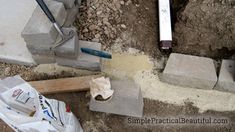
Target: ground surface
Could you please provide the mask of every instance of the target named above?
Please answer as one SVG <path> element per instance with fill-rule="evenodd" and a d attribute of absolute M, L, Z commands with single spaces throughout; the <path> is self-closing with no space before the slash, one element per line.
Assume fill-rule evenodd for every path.
<path fill-rule="evenodd" d="M 117 45 L 124 51 L 129 47 L 135 48 L 155 58 L 163 57 L 157 47 L 158 43 L 157 0 L 126 0 L 122 1 L 116 0 L 84 0 L 80 9 L 80 13 L 78 19 L 75 24 L 79 29 L 80 38 L 84 40 L 98 41 L 102 43 L 104 49 L 109 50 Z M 235 28 L 234 23 L 235 14 L 234 1 L 230 0 L 200 0 L 196 1 L 178 0 L 173 1 L 174 35 L 174 46 L 173 50 L 180 53 L 193 54 L 203 56 L 209 56 L 215 58 L 222 58 L 230 56 L 233 52 L 235 40 L 234 35 Z M 93 132 L 100 131 L 180 131 L 221 132 L 226 131 L 231 132 L 235 131 L 235 112 L 220 112 L 208 111 L 202 114 L 198 114 L 198 108 L 194 107 L 190 102 L 185 104 L 185 106 L 178 106 L 156 101 L 145 99 L 144 115 L 148 117 L 175 117 L 179 116 L 198 117 L 209 117 L 228 118 L 230 123 L 225 125 L 178 125 L 134 126 L 127 123 L 128 121 L 127 117 L 119 116 L 108 114 L 92 112 L 88 110 L 89 96 L 85 93 L 69 93 L 65 94 L 50 95 L 46 97 L 58 99 L 64 101 L 71 106 L 72 110 L 80 120 L 84 130 Z M 0 63 L 0 77 L 2 78 L 20 74 L 26 81 L 36 80 L 40 80 L 58 78 L 64 77 L 79 76 L 79 74 L 63 71 L 58 74 L 44 74 L 33 71 L 33 67 L 18 66 Z M 11 130 L 3 126 L 5 125 L 0 125 L 2 132 Z M 214 21 L 219 23 L 213 24 Z"/>
<path fill-rule="evenodd" d="M 160 57 L 161 55 L 157 47 L 158 45 L 158 11 L 157 0 L 125 0 L 121 1 L 117 0 L 85 0 L 81 9 L 80 15 L 76 25 L 80 28 L 80 38 L 88 40 L 99 41 L 103 44 L 104 49 L 108 49 L 118 41 L 125 41 L 125 44 L 122 44 L 124 51 L 126 47 L 132 47 L 144 52 L 154 57 Z M 173 37 L 173 50 L 174 52 L 211 57 L 217 59 L 227 58 L 235 53 L 235 45 L 234 47 L 235 39 L 235 2 L 232 0 L 210 0 L 212 1 L 204 0 L 193 1 L 185 0 L 172 0 Z"/>
<path fill-rule="evenodd" d="M 145 99 L 144 102 L 145 103 L 144 110 L 144 117 L 155 118 L 153 117 L 160 118 L 168 118 L 186 117 L 191 118 L 208 117 L 222 119 L 226 119 L 230 122 L 227 124 L 202 124 L 204 125 L 197 124 L 185 125 L 173 124 L 169 125 L 165 124 L 157 125 L 139 125 L 141 124 L 136 125 L 128 123 L 128 117 L 120 116 L 109 114 L 94 112 L 89 111 L 88 106 L 90 96 L 86 93 L 69 93 L 65 94 L 48 95 L 47 98 L 53 98 L 64 101 L 71 106 L 71 109 L 75 115 L 79 118 L 81 124 L 85 132 L 110 132 L 108 131 L 118 132 L 122 131 L 125 132 L 129 132 L 133 131 L 140 132 L 148 131 L 149 132 L 154 132 L 159 131 L 166 132 L 171 131 L 176 132 L 180 131 L 181 132 L 223 132 L 235 132 L 235 112 L 220 112 L 208 111 L 202 114 L 198 114 L 198 109 L 194 107 L 190 103 L 186 103 L 185 106 L 178 106 L 167 104 L 162 102 Z M 11 130 L 2 123 L 0 123 L 0 129 L 4 132 L 10 132 Z M 131 120 L 136 119 L 135 117 Z"/>

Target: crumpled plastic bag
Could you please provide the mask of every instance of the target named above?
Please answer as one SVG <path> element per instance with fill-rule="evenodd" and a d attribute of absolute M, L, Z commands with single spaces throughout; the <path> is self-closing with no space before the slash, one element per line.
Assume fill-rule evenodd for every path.
<path fill-rule="evenodd" d="M 110 79 L 109 78 L 101 77 L 102 78 L 91 79 L 93 80 L 89 82 L 90 86 L 90 92 L 92 97 L 95 98 L 100 95 L 100 97 L 101 95 L 103 99 L 107 99 L 113 95 L 114 91 L 114 90 L 111 89 Z"/>
<path fill-rule="evenodd" d="M 77 119 L 64 102 L 53 99 L 49 99 L 45 97 L 39 93 L 19 76 L 11 77 L 2 80 L 0 78 L 0 118 L 7 124 L 15 131 L 28 132 L 50 132 L 48 131 L 55 132 L 84 132 L 80 124 Z"/>

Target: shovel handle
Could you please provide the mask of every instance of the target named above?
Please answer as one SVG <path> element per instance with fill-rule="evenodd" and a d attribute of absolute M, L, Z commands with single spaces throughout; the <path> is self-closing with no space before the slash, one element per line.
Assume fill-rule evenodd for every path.
<path fill-rule="evenodd" d="M 54 17 L 48 7 L 43 0 L 36 0 L 39 5 L 43 11 L 52 23 L 56 23 L 56 21 Z"/>

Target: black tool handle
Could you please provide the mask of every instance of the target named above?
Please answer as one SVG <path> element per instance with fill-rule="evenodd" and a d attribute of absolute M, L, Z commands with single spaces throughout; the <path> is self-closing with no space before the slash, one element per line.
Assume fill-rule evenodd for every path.
<path fill-rule="evenodd" d="M 56 23 L 56 21 L 54 17 L 49 9 L 43 0 L 36 0 L 39 5 L 42 9 L 43 11 L 47 16 L 52 23 Z"/>

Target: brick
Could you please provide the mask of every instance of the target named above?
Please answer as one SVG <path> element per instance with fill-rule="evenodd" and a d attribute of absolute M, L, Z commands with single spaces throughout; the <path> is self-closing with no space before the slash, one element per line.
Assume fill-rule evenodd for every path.
<path fill-rule="evenodd" d="M 102 58 L 87 54 L 81 52 L 80 47 L 89 48 L 91 48 L 97 50 L 101 50 L 101 44 L 99 43 L 84 41 L 79 41 L 79 53 L 77 59 L 71 59 L 59 57 L 56 57 L 56 61 L 58 65 L 67 66 L 71 67 L 84 69 L 88 70 L 99 71 L 101 70 L 101 59 Z"/>
<path fill-rule="evenodd" d="M 141 90 L 133 81 L 126 80 L 120 81 L 122 80 L 112 80 L 111 82 L 111 86 L 114 91 L 114 92 L 113 96 L 109 99 L 105 101 L 100 101 L 96 100 L 93 98 L 92 97 L 90 101 L 89 108 L 92 112 L 93 111 L 103 112 L 116 114 L 121 115 L 131 116 L 136 117 L 142 117 L 143 113 L 143 104 L 144 106 Z"/>
<path fill-rule="evenodd" d="M 74 21 L 76 20 L 79 9 L 79 6 L 78 5 L 74 5 L 71 9 L 67 9 L 67 17 L 65 22 L 63 26 L 65 27 L 69 27 L 73 25 Z"/>
<path fill-rule="evenodd" d="M 32 55 L 32 57 L 37 64 L 46 64 L 55 63 L 56 61 L 55 56 L 53 55 L 39 55 L 36 54 Z"/>
<path fill-rule="evenodd" d="M 55 1 L 62 2 L 63 3 L 66 9 L 68 9 L 72 8 L 75 4 L 75 0 L 57 0 Z"/>
<path fill-rule="evenodd" d="M 234 82 L 235 76 L 235 61 L 233 60 L 223 60 L 222 63 L 219 75 L 219 78 L 216 86 L 215 89 L 218 90 L 222 91 L 235 93 L 235 80 Z"/>
<path fill-rule="evenodd" d="M 172 53 L 169 58 L 165 68 L 160 78 L 163 82 L 166 82 L 172 84 L 181 86 L 188 87 L 203 89 L 212 89 L 215 85 L 217 81 L 217 77 L 215 67 L 212 59 L 203 57 L 199 57 L 195 56 L 187 55 Z"/>
<path fill-rule="evenodd" d="M 49 20 L 42 10 L 39 6 L 37 6 L 32 15 L 21 34 L 21 35 L 24 39 L 26 43 L 28 43 L 36 45 L 49 45 L 54 43 L 58 34 L 58 33 L 51 22 Z M 67 13 L 64 7 L 63 3 L 49 0 L 46 0 L 45 2 L 55 18 L 60 25 L 63 25 L 67 16 Z"/>
<path fill-rule="evenodd" d="M 63 32 L 66 34 L 70 33 L 68 32 L 72 30 L 73 30 L 75 34 L 74 33 L 74 37 L 69 40 L 62 45 L 56 48 L 55 49 L 55 55 L 59 57 L 63 57 L 72 59 L 76 59 L 78 57 L 79 43 L 78 36 L 76 30 L 76 28 L 74 27 L 72 28 L 63 28 Z"/>

